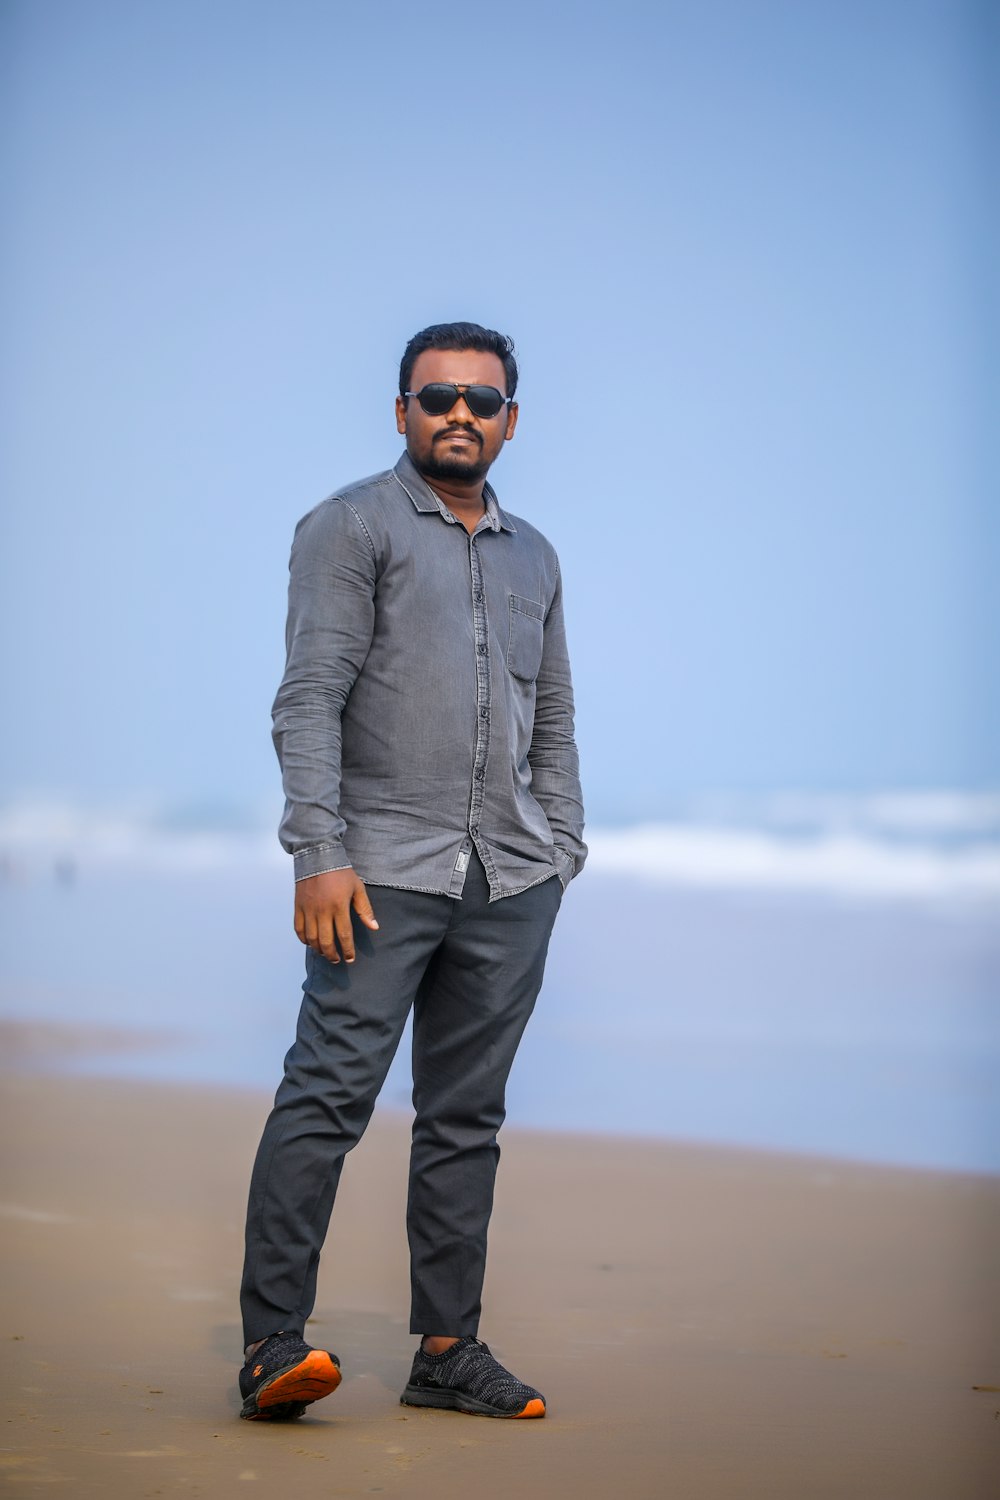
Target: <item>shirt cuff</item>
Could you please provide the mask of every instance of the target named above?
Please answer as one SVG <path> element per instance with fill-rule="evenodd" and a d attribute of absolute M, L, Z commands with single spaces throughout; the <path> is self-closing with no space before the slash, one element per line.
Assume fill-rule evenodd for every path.
<path fill-rule="evenodd" d="M 294 854 L 294 873 L 296 882 L 321 874 L 344 869 L 351 868 L 351 861 L 340 841 L 309 848 Z"/>

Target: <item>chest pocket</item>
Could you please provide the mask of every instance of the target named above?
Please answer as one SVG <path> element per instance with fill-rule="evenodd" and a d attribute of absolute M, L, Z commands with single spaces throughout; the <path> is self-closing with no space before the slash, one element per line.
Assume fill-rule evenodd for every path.
<path fill-rule="evenodd" d="M 519 679 L 531 682 L 537 677 L 542 658 L 545 609 L 542 605 L 516 594 L 509 594 L 509 634 L 507 654 L 507 663 L 510 673 Z"/>

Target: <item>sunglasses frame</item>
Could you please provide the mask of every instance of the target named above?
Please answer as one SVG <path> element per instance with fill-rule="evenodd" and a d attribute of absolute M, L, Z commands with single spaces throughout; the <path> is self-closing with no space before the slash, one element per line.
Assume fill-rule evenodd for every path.
<path fill-rule="evenodd" d="M 514 398 L 504 397 L 496 387 L 476 383 L 462 384 L 451 382 L 436 381 L 429 382 L 419 391 L 407 391 L 403 393 L 405 398 L 413 397 L 417 400 L 426 415 L 435 416 L 444 416 L 453 409 L 460 399 L 464 398 L 471 413 L 481 420 L 492 420 L 501 414 L 505 406 L 510 407 Z M 428 412 L 421 399 L 423 392 L 435 388 L 453 390 L 455 394 L 451 404 L 442 411 Z M 470 391 L 491 391 L 499 398 L 501 405 L 491 414 L 477 412 L 469 401 Z"/>

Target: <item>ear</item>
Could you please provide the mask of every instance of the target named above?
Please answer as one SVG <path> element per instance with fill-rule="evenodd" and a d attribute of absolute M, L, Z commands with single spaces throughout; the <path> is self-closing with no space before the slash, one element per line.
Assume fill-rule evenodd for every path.
<path fill-rule="evenodd" d="M 517 423 L 519 409 L 516 401 L 512 401 L 507 410 L 507 421 L 505 435 L 505 441 L 509 441 L 513 436 Z"/>
<path fill-rule="evenodd" d="M 395 399 L 395 406 L 397 427 L 397 431 L 401 434 L 405 434 L 406 430 L 406 420 L 407 404 L 405 398 L 398 396 Z"/>

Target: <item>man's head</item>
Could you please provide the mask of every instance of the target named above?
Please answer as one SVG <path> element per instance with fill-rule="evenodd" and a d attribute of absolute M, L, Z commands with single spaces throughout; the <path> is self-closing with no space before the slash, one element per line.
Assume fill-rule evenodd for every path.
<path fill-rule="evenodd" d="M 514 353 L 514 342 L 506 335 L 470 322 L 453 322 L 429 326 L 413 336 L 407 344 L 400 365 L 399 390 L 401 398 L 409 390 L 413 390 L 413 371 L 418 356 L 429 350 L 472 350 L 496 355 L 503 363 L 505 376 L 504 396 L 513 400 L 518 380 L 518 369 Z"/>
<path fill-rule="evenodd" d="M 406 436 L 407 450 L 416 467 L 429 481 L 437 479 L 468 484 L 480 482 L 517 425 L 517 405 L 513 399 L 518 376 L 512 341 L 506 336 L 471 322 L 433 325 L 412 337 L 407 346 L 400 365 L 400 393 L 396 401 L 397 429 Z"/>

